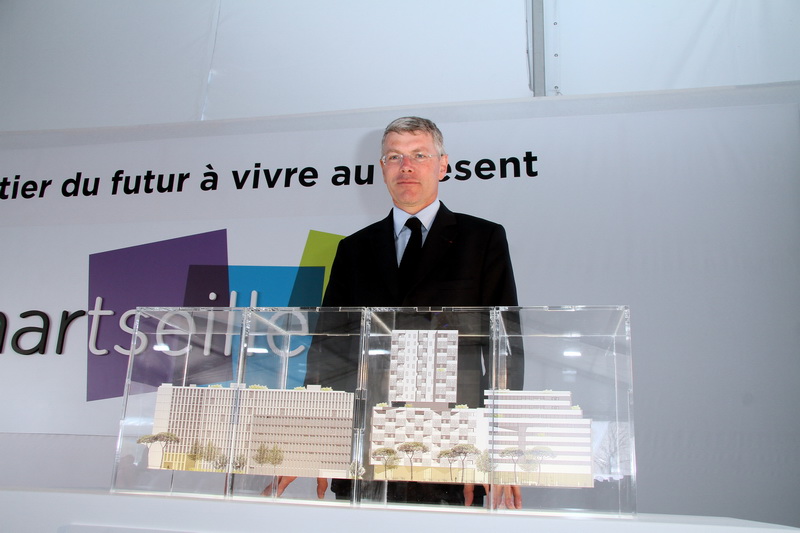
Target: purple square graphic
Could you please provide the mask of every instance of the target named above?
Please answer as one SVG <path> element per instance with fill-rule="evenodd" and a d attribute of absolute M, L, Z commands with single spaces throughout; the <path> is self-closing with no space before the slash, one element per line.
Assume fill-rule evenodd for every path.
<path fill-rule="evenodd" d="M 131 334 L 121 328 L 119 322 L 122 314 L 137 307 L 182 306 L 187 298 L 187 278 L 191 265 L 227 266 L 227 234 L 226 229 L 94 254 L 89 257 L 89 310 L 95 309 L 97 298 L 102 298 L 102 310 L 113 311 L 113 315 L 92 317 L 99 322 L 95 346 L 99 351 L 106 351 L 105 355 L 97 355 L 88 349 L 87 378 L 87 401 L 123 396 L 129 357 L 115 350 L 115 344 L 128 350 L 131 344 Z M 89 332 L 91 336 L 92 319 L 89 319 Z M 127 322 L 132 326 L 132 318 Z"/>

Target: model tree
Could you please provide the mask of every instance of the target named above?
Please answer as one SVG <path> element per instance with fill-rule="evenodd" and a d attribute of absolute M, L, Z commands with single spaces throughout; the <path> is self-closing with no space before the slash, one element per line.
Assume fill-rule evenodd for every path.
<path fill-rule="evenodd" d="M 232 467 L 234 471 L 243 471 L 247 463 L 247 459 L 246 455 L 242 453 L 235 456 L 233 460 Z"/>
<path fill-rule="evenodd" d="M 500 456 L 504 458 L 511 458 L 514 466 L 513 473 L 514 471 L 514 485 L 518 484 L 518 479 L 517 472 L 518 462 L 524 455 L 524 450 L 518 447 L 507 447 L 500 452 Z"/>
<path fill-rule="evenodd" d="M 228 456 L 223 453 L 218 453 L 213 461 L 213 465 L 214 469 L 220 471 L 225 470 L 228 464 Z"/>
<path fill-rule="evenodd" d="M 142 444 L 146 446 L 148 451 L 146 456 L 149 464 L 149 455 L 150 449 L 153 443 L 155 443 L 155 435 L 149 434 L 141 436 L 136 440 L 137 444 Z"/>
<path fill-rule="evenodd" d="M 413 480 L 413 457 L 417 452 L 424 453 L 429 451 L 429 447 L 421 442 L 413 441 L 415 442 L 409 442 L 403 443 L 397 446 L 397 450 L 401 452 L 406 454 L 409 459 L 410 467 L 410 479 Z"/>
<path fill-rule="evenodd" d="M 148 449 L 149 450 L 151 446 L 155 441 L 155 435 L 150 434 L 139 437 L 137 440 L 137 444 L 145 444 Z"/>
<path fill-rule="evenodd" d="M 481 452 L 478 448 L 471 444 L 458 444 L 452 448 L 452 452 L 461 460 L 462 470 L 462 477 L 461 482 L 463 483 L 465 480 L 465 468 L 466 470 L 465 461 L 470 456 L 477 455 Z"/>
<path fill-rule="evenodd" d="M 450 481 L 454 481 L 453 476 L 453 463 L 458 460 L 458 456 L 454 453 L 452 449 L 445 449 L 438 452 L 437 459 L 440 460 L 445 459 L 449 465 Z"/>
<path fill-rule="evenodd" d="M 478 457 L 476 460 L 476 468 L 485 475 L 488 482 L 490 477 L 489 475 L 497 468 L 488 450 L 484 450 Z"/>
<path fill-rule="evenodd" d="M 262 465 L 267 464 L 268 460 L 269 448 L 263 443 L 261 443 L 253 456 L 253 459 L 257 464 Z"/>
<path fill-rule="evenodd" d="M 552 458 L 556 456 L 550 448 L 545 446 L 537 446 L 530 450 L 526 450 L 520 463 L 520 467 L 529 472 L 536 471 L 537 473 L 537 478 L 536 485 L 540 485 L 541 481 L 541 463 L 547 458 Z"/>
<path fill-rule="evenodd" d="M 225 471 L 230 466 L 231 470 L 235 472 L 243 470 L 246 464 L 247 459 L 244 454 L 240 454 L 234 457 L 232 462 L 229 463 L 229 456 L 219 451 L 215 456 L 212 461 L 214 469 L 220 471 Z"/>
<path fill-rule="evenodd" d="M 601 474 L 605 474 L 612 478 L 620 476 L 626 471 L 630 473 L 630 442 L 631 440 L 627 425 L 614 422 L 610 422 L 596 451 L 593 458 L 596 472 Z"/>
<path fill-rule="evenodd" d="M 280 449 L 277 444 L 273 444 L 267 453 L 267 464 L 272 466 L 272 475 L 277 475 L 278 467 L 283 461 L 283 450 Z"/>
<path fill-rule="evenodd" d="M 161 432 L 154 435 L 145 435 L 137 439 L 137 443 L 144 444 L 148 447 L 148 451 L 153 443 L 159 443 L 162 447 L 162 452 L 161 463 L 158 468 L 163 468 L 165 451 L 168 445 L 180 442 L 180 439 L 174 433 L 168 432 Z"/>
<path fill-rule="evenodd" d="M 180 439 L 177 435 L 171 432 L 160 432 L 155 435 L 155 441 L 162 446 L 162 451 L 161 468 L 164 468 L 166 456 L 166 452 L 170 445 L 179 443 Z M 174 462 L 170 464 L 170 468 L 174 470 Z M 174 472 L 171 476 L 174 477 Z"/>
<path fill-rule="evenodd" d="M 189 450 L 187 454 L 187 458 L 194 462 L 194 464 L 196 465 L 203 460 L 204 448 L 196 438 L 192 443 Z M 197 467 L 195 466 L 195 470 Z"/>
<path fill-rule="evenodd" d="M 219 449 L 215 444 L 210 441 L 208 441 L 205 446 L 201 447 L 200 459 L 212 466 L 216 463 L 217 458 L 221 453 Z"/>
<path fill-rule="evenodd" d="M 388 471 L 397 467 L 399 462 L 397 451 L 389 447 L 382 447 L 373 451 L 371 455 L 373 459 L 381 462 L 384 467 L 385 479 L 388 479 Z"/>
<path fill-rule="evenodd" d="M 253 457 L 253 459 L 260 465 L 268 464 L 273 466 L 273 476 L 277 475 L 276 471 L 278 466 L 283 462 L 284 457 L 284 453 L 275 443 L 271 448 L 262 442 Z"/>

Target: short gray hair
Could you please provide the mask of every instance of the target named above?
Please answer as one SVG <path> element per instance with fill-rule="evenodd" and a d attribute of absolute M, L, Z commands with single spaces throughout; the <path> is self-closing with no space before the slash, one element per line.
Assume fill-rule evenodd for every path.
<path fill-rule="evenodd" d="M 437 155 L 445 155 L 443 136 L 441 132 L 434 122 L 428 119 L 415 116 L 408 116 L 399 118 L 392 121 L 386 128 L 383 135 L 381 147 L 383 153 L 386 137 L 391 133 L 427 133 L 431 134 Z"/>

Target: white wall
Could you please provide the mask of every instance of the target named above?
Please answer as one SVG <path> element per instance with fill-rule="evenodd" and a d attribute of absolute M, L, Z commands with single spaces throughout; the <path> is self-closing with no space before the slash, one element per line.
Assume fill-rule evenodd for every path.
<path fill-rule="evenodd" d="M 2 0 L 0 12 L 0 131 L 97 127 L 254 117 L 398 106 L 530 98 L 527 44 L 526 0 L 486 2 L 479 0 L 410 0 L 397 5 L 364 0 L 343 1 L 159 0 Z M 651 2 L 635 0 L 543 0 L 547 95 L 574 95 L 784 82 L 800 79 L 800 32 L 800 4 L 793 0 L 690 0 Z"/>
<path fill-rule="evenodd" d="M 0 80 L 0 127 L 4 131 L 124 125 L 277 115 L 417 104 L 528 97 L 525 8 L 522 0 L 494 3 L 473 0 L 411 1 L 391 5 L 365 0 L 330 2 L 312 0 L 267 2 L 232 0 L 148 0 L 136 2 L 93 0 L 73 0 L 68 2 L 5 0 L 0 6 L 0 63 L 5 74 Z"/>
<path fill-rule="evenodd" d="M 565 95 L 664 90 L 780 82 L 800 79 L 800 63 L 796 59 L 800 53 L 800 4 L 792 0 L 672 0 L 652 1 L 630 0 L 545 0 L 546 62 L 547 95 Z"/>

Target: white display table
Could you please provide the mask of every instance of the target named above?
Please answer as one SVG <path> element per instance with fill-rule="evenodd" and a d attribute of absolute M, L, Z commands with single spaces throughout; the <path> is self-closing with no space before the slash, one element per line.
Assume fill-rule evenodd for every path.
<path fill-rule="evenodd" d="M 490 513 L 465 511 L 443 512 L 440 506 L 435 511 L 368 508 L 354 508 L 333 503 L 312 505 L 270 501 L 255 498 L 251 500 L 230 500 L 115 494 L 103 492 L 29 491 L 0 490 L 0 531 L 18 533 L 171 533 L 181 532 L 202 533 L 236 533 L 274 531 L 329 533 L 360 531 L 379 531 L 383 533 L 416 531 L 503 532 L 557 531 L 561 533 L 753 533 L 783 531 L 800 531 L 796 528 L 724 518 L 659 515 L 639 515 L 634 518 L 605 518 L 516 515 L 511 512 Z"/>

